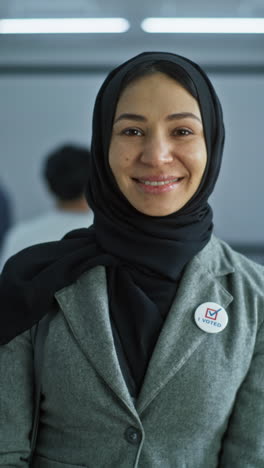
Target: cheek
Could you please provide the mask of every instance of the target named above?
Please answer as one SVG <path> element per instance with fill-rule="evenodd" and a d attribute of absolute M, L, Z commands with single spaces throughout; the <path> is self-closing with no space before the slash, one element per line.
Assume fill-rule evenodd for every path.
<path fill-rule="evenodd" d="M 193 172 L 193 174 L 197 176 L 197 177 L 201 177 L 203 174 L 205 170 L 207 162 L 207 153 L 205 145 L 199 145 L 197 146 L 192 148 L 189 153 L 190 157 L 189 162 Z"/>
<path fill-rule="evenodd" d="M 126 145 L 120 142 L 118 143 L 114 141 L 112 142 L 110 146 L 109 153 L 109 165 L 113 172 L 116 171 L 120 171 L 124 170 L 131 165 L 132 160 L 133 156 L 129 150 L 129 149 L 128 145 Z"/>
<path fill-rule="evenodd" d="M 119 153 L 118 148 L 114 141 L 112 141 L 109 148 L 109 153 L 108 157 L 109 161 L 109 165 L 113 173 L 115 173 L 119 164 Z"/>
<path fill-rule="evenodd" d="M 201 174 L 202 176 L 204 172 L 207 164 L 207 151 L 205 146 L 204 146 L 200 154 L 200 160 L 199 158 L 200 165 L 199 163 L 200 167 Z"/>
<path fill-rule="evenodd" d="M 112 172 L 117 182 L 121 179 L 124 172 L 125 166 L 125 159 L 127 159 L 123 157 L 121 152 L 120 152 L 116 146 L 112 146 L 114 147 L 110 148 L 109 155 L 109 165 Z"/>

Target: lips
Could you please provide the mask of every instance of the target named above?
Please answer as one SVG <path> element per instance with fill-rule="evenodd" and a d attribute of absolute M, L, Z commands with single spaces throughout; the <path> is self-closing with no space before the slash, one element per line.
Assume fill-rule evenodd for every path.
<path fill-rule="evenodd" d="M 184 177 L 164 176 L 146 176 L 148 177 L 132 178 L 137 184 L 138 188 L 142 191 L 146 193 L 150 193 L 155 194 L 167 192 L 175 189 L 180 184 Z"/>
<path fill-rule="evenodd" d="M 169 178 L 171 179 L 161 180 L 149 180 L 137 179 L 139 183 L 142 183 L 146 185 L 155 186 L 162 186 L 168 184 L 174 183 L 179 181 L 182 178 L 172 178 L 174 179 Z"/>

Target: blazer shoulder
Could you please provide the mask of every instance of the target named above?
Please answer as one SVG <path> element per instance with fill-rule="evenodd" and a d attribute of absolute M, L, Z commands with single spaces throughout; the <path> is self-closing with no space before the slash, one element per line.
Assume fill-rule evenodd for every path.
<path fill-rule="evenodd" d="M 264 265 L 261 264 L 249 258 L 244 254 L 240 252 L 239 252 L 232 247 L 226 242 L 214 236 L 214 240 L 216 244 L 217 243 L 223 255 L 224 255 L 233 263 L 236 268 L 249 269 L 255 271 L 262 276 L 264 275 Z"/>
<path fill-rule="evenodd" d="M 264 297 L 264 266 L 250 259 L 243 254 L 237 251 L 224 241 L 216 238 L 214 238 L 215 245 L 217 245 L 220 257 L 224 263 L 228 263 L 234 269 L 232 271 L 234 279 L 242 284 L 249 290 L 251 289 L 254 293 Z"/>

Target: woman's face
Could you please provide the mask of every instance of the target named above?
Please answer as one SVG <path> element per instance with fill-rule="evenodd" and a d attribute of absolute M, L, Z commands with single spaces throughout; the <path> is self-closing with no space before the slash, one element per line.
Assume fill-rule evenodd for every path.
<path fill-rule="evenodd" d="M 114 176 L 121 191 L 132 206 L 142 213 L 152 216 L 165 216 L 176 212 L 186 204 L 198 189 L 206 166 L 207 155 L 202 122 L 199 106 L 195 98 L 173 79 L 162 73 L 158 72 L 152 75 L 141 78 L 132 83 L 124 90 L 119 99 L 115 115 L 109 151 L 109 163 Z"/>

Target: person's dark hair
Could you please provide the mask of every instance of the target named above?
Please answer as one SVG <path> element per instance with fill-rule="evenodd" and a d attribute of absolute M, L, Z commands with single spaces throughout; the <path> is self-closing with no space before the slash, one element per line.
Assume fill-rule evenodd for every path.
<path fill-rule="evenodd" d="M 176 81 L 184 88 L 196 99 L 198 97 L 195 85 L 188 74 L 181 66 L 169 61 L 163 60 L 158 60 L 141 64 L 136 66 L 129 71 L 123 80 L 122 87 L 120 91 L 120 95 L 127 86 L 138 79 L 147 76 L 160 72 L 165 74 L 170 77 Z"/>
<path fill-rule="evenodd" d="M 66 201 L 74 200 L 79 198 L 83 195 L 88 178 L 89 165 L 90 151 L 84 147 L 72 145 L 65 145 L 60 147 L 53 152 L 49 154 L 44 164 L 43 173 L 47 184 L 50 190 L 59 200 Z"/>

